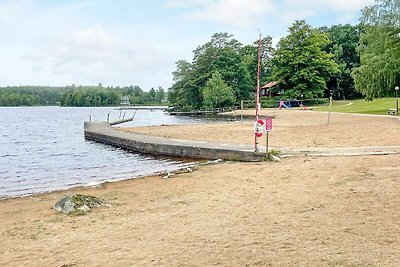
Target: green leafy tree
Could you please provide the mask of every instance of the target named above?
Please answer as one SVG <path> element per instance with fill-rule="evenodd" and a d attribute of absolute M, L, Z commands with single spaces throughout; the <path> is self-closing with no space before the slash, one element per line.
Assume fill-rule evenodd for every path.
<path fill-rule="evenodd" d="M 225 83 L 233 89 L 236 99 L 248 99 L 254 90 L 254 84 L 251 78 L 250 73 L 243 61 L 240 52 L 242 48 L 242 44 L 232 37 L 233 35 L 226 33 L 217 33 L 212 36 L 211 41 L 205 44 L 201 50 L 203 53 L 195 53 L 196 70 L 207 70 L 203 72 L 202 86 L 204 87 L 206 82 L 211 76 L 213 72 L 218 71 L 221 75 Z"/>
<path fill-rule="evenodd" d="M 339 68 L 333 59 L 333 55 L 322 50 L 329 44 L 328 36 L 317 29 L 313 29 L 303 20 L 295 22 L 289 29 L 289 35 L 283 38 L 279 41 L 275 55 L 272 61 L 272 75 L 274 80 L 278 81 L 281 89 L 284 89 L 285 96 L 290 97 L 299 97 L 302 95 L 307 98 L 311 98 L 322 97 L 330 76 L 339 73 Z"/>
<path fill-rule="evenodd" d="M 148 94 L 150 102 L 154 102 L 156 97 L 156 92 L 154 88 L 151 88 Z"/>
<path fill-rule="evenodd" d="M 5 87 L 0 87 L 0 106 L 26 106 L 49 105 L 57 105 L 61 95 L 63 88 L 59 87 L 37 86 L 9 86 Z"/>
<path fill-rule="evenodd" d="M 241 99 L 247 97 L 248 92 L 251 91 L 251 82 L 248 72 L 246 75 L 246 69 L 241 64 L 241 59 L 239 55 L 239 51 L 242 46 L 240 42 L 233 38 L 233 35 L 226 33 L 216 33 L 210 38 L 212 40 L 199 47 L 194 51 L 194 59 L 192 65 L 192 84 L 198 91 L 194 93 L 198 98 L 195 104 L 195 108 L 203 106 L 202 91 L 207 82 L 215 71 L 219 71 L 223 79 L 234 91 L 236 96 Z"/>
<path fill-rule="evenodd" d="M 248 99 L 254 88 L 250 74 L 243 63 L 241 58 L 238 52 L 234 48 L 230 47 L 226 47 L 218 51 L 217 57 L 213 63 L 213 66 L 211 74 L 216 71 L 217 71 L 221 74 L 222 78 L 227 85 L 231 87 L 237 99 Z"/>
<path fill-rule="evenodd" d="M 335 25 L 329 28 L 325 27 L 321 30 L 327 33 L 331 42 L 324 50 L 329 53 L 333 54 L 335 62 L 339 65 L 340 72 L 336 75 L 332 75 L 328 82 L 328 89 L 333 91 L 334 97 L 338 98 L 338 99 L 359 97 L 360 95 L 355 89 L 354 80 L 351 74 L 352 70 L 360 65 L 360 59 L 357 52 L 357 48 L 360 37 L 360 30 L 359 26 L 353 26 L 349 24 L 344 25 Z"/>
<path fill-rule="evenodd" d="M 130 87 L 125 93 L 124 91 L 124 95 L 128 95 L 129 96 L 129 100 L 132 105 L 140 105 L 145 104 L 145 92 L 138 86 L 132 86 L 134 87 Z"/>
<path fill-rule="evenodd" d="M 247 67 L 242 60 L 240 53 L 242 46 L 231 34 L 225 33 L 217 33 L 212 36 L 210 41 L 200 46 L 194 50 L 194 55 L 193 62 L 181 61 L 177 61 L 177 70 L 173 72 L 174 82 L 168 93 L 169 100 L 171 104 L 182 109 L 196 109 L 204 106 L 203 91 L 206 86 L 207 82 L 215 71 L 219 72 L 224 82 L 231 87 L 237 99 L 248 99 L 252 94 L 254 87 Z"/>
<path fill-rule="evenodd" d="M 208 108 L 215 108 L 228 107 L 232 106 L 235 102 L 235 95 L 233 92 L 231 87 L 226 84 L 222 78 L 221 74 L 217 71 L 215 71 L 207 82 L 206 86 L 203 91 L 204 106 Z"/>
<path fill-rule="evenodd" d="M 203 91 L 203 95 L 204 103 L 205 107 L 210 108 L 215 108 L 228 107 L 232 106 L 235 102 L 235 96 L 233 92 L 232 88 L 227 85 L 222 78 L 221 74 L 216 70 L 212 75 L 212 77 L 207 81 L 206 86 Z"/>
<path fill-rule="evenodd" d="M 158 87 L 158 90 L 157 88 L 155 99 L 157 103 L 160 103 L 164 102 L 165 98 L 165 93 L 163 88 L 162 87 Z"/>
<path fill-rule="evenodd" d="M 0 106 L 22 106 L 45 105 L 79 106 L 116 106 L 120 104 L 121 98 L 123 95 L 128 96 L 131 103 L 134 104 L 147 104 L 154 103 L 154 96 L 163 99 L 164 95 L 163 89 L 161 87 L 156 91 L 153 89 L 148 92 L 144 92 L 139 86 L 118 87 L 104 87 L 101 83 L 96 86 L 76 86 L 76 85 L 61 87 L 37 86 L 5 87 L 0 87 Z"/>
<path fill-rule="evenodd" d="M 242 61 L 243 66 L 247 69 L 250 77 L 252 87 L 252 91 L 254 91 L 256 84 L 257 75 L 258 67 L 258 41 L 256 41 L 251 45 L 246 45 L 240 50 L 240 54 Z M 272 44 L 272 37 L 267 36 L 261 39 L 260 54 L 261 61 L 260 76 L 260 80 L 261 86 L 266 83 L 272 81 L 271 72 L 271 61 L 274 51 Z"/>
<path fill-rule="evenodd" d="M 174 83 L 169 90 L 168 97 L 169 102 L 174 106 L 178 107 L 184 110 L 189 110 L 193 108 L 199 100 L 198 89 L 195 85 L 195 81 L 193 77 L 192 65 L 188 62 L 184 60 L 179 60 L 181 61 L 176 62 L 176 66 L 177 70 L 173 72 L 173 79 Z"/>
<path fill-rule="evenodd" d="M 394 93 L 393 88 L 400 84 L 400 0 L 381 0 L 376 2 L 375 5 L 369 6 L 363 9 L 360 20 L 363 31 L 361 35 L 358 50 L 360 56 L 361 66 L 354 69 L 352 73 L 355 81 L 356 90 L 363 94 L 368 101 L 375 98 L 383 97 Z"/>

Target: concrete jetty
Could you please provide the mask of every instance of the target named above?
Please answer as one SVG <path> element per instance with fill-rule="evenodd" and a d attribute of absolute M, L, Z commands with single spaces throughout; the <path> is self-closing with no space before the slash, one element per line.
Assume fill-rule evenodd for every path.
<path fill-rule="evenodd" d="M 224 144 L 210 142 L 206 142 L 179 140 L 160 137 L 133 133 L 120 131 L 114 128 L 108 122 L 84 122 L 84 133 L 86 139 L 143 153 L 158 155 L 192 158 L 203 159 L 218 159 L 244 161 L 260 161 L 265 155 L 265 153 L 257 153 L 253 151 L 253 147 L 246 145 Z"/>

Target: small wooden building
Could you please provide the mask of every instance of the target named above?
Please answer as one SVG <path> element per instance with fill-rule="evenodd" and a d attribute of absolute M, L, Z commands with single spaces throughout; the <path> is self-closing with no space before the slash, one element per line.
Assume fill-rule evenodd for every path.
<path fill-rule="evenodd" d="M 278 83 L 275 80 L 264 85 L 260 88 L 260 95 L 262 96 L 271 97 L 273 96 L 282 94 L 282 92 L 274 90 Z"/>

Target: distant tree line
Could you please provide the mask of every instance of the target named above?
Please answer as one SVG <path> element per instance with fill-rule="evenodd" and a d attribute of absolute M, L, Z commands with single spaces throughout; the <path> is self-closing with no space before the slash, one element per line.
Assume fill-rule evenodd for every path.
<path fill-rule="evenodd" d="M 147 92 L 143 91 L 139 86 L 113 87 L 103 87 L 100 83 L 96 86 L 74 86 L 76 85 L 61 87 L 39 86 L 32 86 L 4 87 L 0 88 L 0 106 L 27 106 L 50 105 L 72 106 L 81 107 L 116 106 L 120 105 L 121 100 L 121 96 L 128 96 L 129 101 L 133 105 L 160 104 L 166 101 L 166 94 L 161 86 L 157 90 L 152 88 Z"/>
<path fill-rule="evenodd" d="M 58 87 L 40 86 L 20 86 L 18 87 L 4 87 L 0 88 L 0 106 L 27 106 L 50 105 L 55 105 L 59 102 L 62 89 Z"/>
<path fill-rule="evenodd" d="M 303 20 L 295 21 L 289 29 L 289 34 L 278 42 L 276 49 L 272 45 L 272 38 L 268 35 L 261 40 L 261 85 L 271 81 L 278 81 L 278 86 L 271 88 L 273 94 L 280 93 L 279 98 L 316 98 L 332 96 L 337 99 L 349 99 L 363 97 L 369 100 L 378 97 L 390 96 L 394 94 L 394 87 L 400 83 L 400 0 L 376 0 L 376 4 L 364 8 L 358 25 L 336 25 L 329 27 L 313 28 Z M 169 90 L 169 103 L 180 109 L 187 110 L 205 107 L 219 107 L 236 105 L 242 100 L 254 100 L 257 74 L 257 41 L 249 45 L 243 45 L 228 33 L 217 33 L 212 36 L 210 41 L 195 49 L 192 62 L 181 60 L 176 63 L 176 69 L 173 73 L 173 84 Z"/>

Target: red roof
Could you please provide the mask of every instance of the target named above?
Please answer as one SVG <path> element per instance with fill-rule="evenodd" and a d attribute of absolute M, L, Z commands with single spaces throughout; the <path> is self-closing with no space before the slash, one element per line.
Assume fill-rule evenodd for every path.
<path fill-rule="evenodd" d="M 261 87 L 261 89 L 265 89 L 270 88 L 278 84 L 276 83 L 278 82 L 273 81 L 271 82 L 270 82 Z"/>

